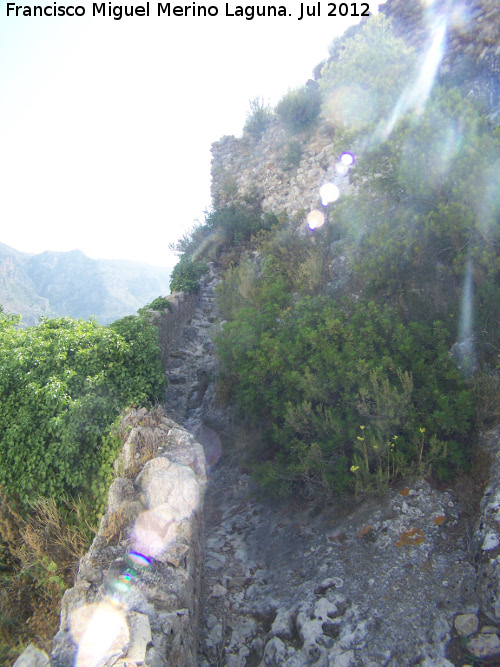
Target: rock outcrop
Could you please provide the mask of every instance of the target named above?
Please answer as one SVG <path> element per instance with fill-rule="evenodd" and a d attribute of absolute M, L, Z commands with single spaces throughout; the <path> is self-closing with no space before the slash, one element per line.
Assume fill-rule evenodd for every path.
<path fill-rule="evenodd" d="M 181 292 L 176 292 L 166 297 L 167 301 L 171 304 L 171 310 L 164 310 L 160 312 L 154 311 L 150 311 L 151 315 L 150 319 L 152 324 L 158 327 L 159 342 L 162 353 L 162 359 L 165 366 L 171 354 L 175 354 L 179 348 L 183 346 L 184 342 L 183 336 L 185 328 L 192 318 L 199 302 L 197 295 Z"/>
<path fill-rule="evenodd" d="M 418 48 L 428 45 L 435 31 L 442 25 L 446 28 L 446 36 L 443 55 L 438 75 L 441 79 L 450 81 L 459 86 L 464 96 L 472 95 L 481 99 L 493 120 L 500 121 L 499 105 L 500 95 L 500 46 L 498 42 L 500 27 L 500 8 L 496 0 L 468 0 L 462 3 L 454 3 L 447 0 L 439 0 L 429 3 L 409 3 L 402 0 L 389 0 L 379 8 L 387 17 L 391 18 L 395 32 L 409 43 Z"/>

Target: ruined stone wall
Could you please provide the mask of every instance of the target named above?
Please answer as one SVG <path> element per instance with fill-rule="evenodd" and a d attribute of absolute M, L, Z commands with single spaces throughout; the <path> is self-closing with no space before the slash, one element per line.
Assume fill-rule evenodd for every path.
<path fill-rule="evenodd" d="M 320 198 L 319 189 L 324 183 L 333 182 L 346 194 L 349 187 L 348 178 L 340 176 L 336 169 L 342 151 L 355 152 L 356 146 L 343 146 L 332 125 L 323 114 L 316 126 L 292 137 L 275 119 L 260 139 L 245 135 L 241 138 L 226 136 L 212 145 L 212 198 L 216 204 L 223 204 L 256 192 L 262 197 L 262 210 L 278 214 L 283 211 L 292 216 L 302 209 L 306 212 L 319 207 Z M 500 120 L 499 102 L 500 96 L 500 6 L 496 0 L 470 0 L 455 7 L 447 0 L 439 0 L 426 9 L 422 3 L 409 3 L 405 0 L 387 0 L 380 10 L 392 20 L 395 32 L 422 53 L 428 48 L 441 20 L 446 20 L 446 36 L 443 56 L 439 72 L 440 76 L 458 82 L 464 95 L 474 95 L 482 100 L 492 118 Z"/>
<path fill-rule="evenodd" d="M 322 184 L 339 178 L 334 169 L 340 158 L 334 142 L 334 131 L 326 121 L 322 121 L 315 128 L 294 137 L 289 136 L 277 121 L 271 124 L 260 141 L 246 135 L 240 139 L 228 135 L 212 145 L 212 195 L 214 202 L 224 203 L 232 199 L 250 195 L 257 189 L 259 195 L 263 197 L 262 206 L 264 211 L 278 213 L 283 211 L 292 216 L 302 209 L 308 211 L 318 207 L 320 200 L 319 190 Z M 300 150 L 300 162 L 294 166 L 288 157 L 291 145 Z"/>
<path fill-rule="evenodd" d="M 66 667 L 90 665 L 132 667 L 143 665 L 151 667 L 195 667 L 196 661 L 202 564 L 202 516 L 206 477 L 205 457 L 202 447 L 191 434 L 170 419 L 158 408 L 151 412 L 143 408 L 129 413 L 122 422 L 122 430 L 128 434 L 121 455 L 114 465 L 118 474 L 110 489 L 106 514 L 102 517 L 99 530 L 87 554 L 81 559 L 74 587 L 66 591 L 62 599 L 60 629 L 53 641 L 50 663 L 51 667 Z M 32 647 L 17 660 L 19 665 L 35 665 L 35 657 L 48 666 L 48 657 Z"/>

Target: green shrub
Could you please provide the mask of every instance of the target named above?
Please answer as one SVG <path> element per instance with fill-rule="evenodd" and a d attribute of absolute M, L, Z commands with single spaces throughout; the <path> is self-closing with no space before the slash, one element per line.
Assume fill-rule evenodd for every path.
<path fill-rule="evenodd" d="M 208 270 L 206 263 L 200 260 L 194 260 L 189 254 L 184 254 L 174 268 L 171 275 L 170 282 L 170 287 L 171 291 L 183 291 L 195 294 L 200 290 L 200 279 Z"/>
<path fill-rule="evenodd" d="M 248 305 L 253 306 L 258 302 L 258 293 L 256 281 L 256 267 L 251 261 L 242 261 L 236 266 L 228 268 L 224 275 L 224 280 L 220 281 L 216 288 L 216 293 L 217 305 L 223 319 L 234 319 L 241 308 Z"/>
<path fill-rule="evenodd" d="M 110 370 L 110 378 L 118 394 L 121 405 L 130 405 L 134 403 L 143 405 L 161 398 L 166 384 L 166 380 L 161 357 L 161 352 L 158 342 L 158 330 L 156 326 L 150 325 L 147 318 L 134 316 L 127 316 L 112 323 L 109 327 L 119 334 L 127 346 L 122 367 L 113 366 Z"/>
<path fill-rule="evenodd" d="M 137 311 L 139 315 L 147 315 L 149 310 L 160 312 L 166 310 L 172 311 L 172 305 L 164 296 L 159 296 L 152 301 L 141 308 Z"/>
<path fill-rule="evenodd" d="M 208 215 L 206 219 L 207 228 L 211 230 L 215 233 L 219 233 L 224 240 L 224 245 L 237 245 L 242 244 L 250 240 L 253 235 L 257 234 L 260 230 L 270 229 L 277 221 L 276 216 L 262 212 L 259 200 L 254 197 L 250 197 L 247 202 L 234 202 L 230 204 L 213 209 Z"/>
<path fill-rule="evenodd" d="M 0 401 L 2 405 L 0 416 L 0 484 L 26 508 L 36 494 L 62 501 L 69 494 L 91 498 L 96 512 L 102 507 L 112 475 L 112 462 L 120 442 L 111 425 L 121 410 L 132 402 L 142 403 L 160 396 L 166 381 L 161 363 L 156 330 L 144 321 L 128 324 L 118 321 L 108 328 L 91 321 L 74 320 L 70 318 L 45 319 L 37 326 L 20 330 L 0 314 Z"/>
<path fill-rule="evenodd" d="M 266 426 L 269 461 L 261 472 L 262 478 L 277 481 L 281 479 L 287 488 L 295 482 L 310 480 L 315 476 L 336 492 L 343 492 L 355 483 L 349 467 L 358 465 L 356 444 L 360 425 L 365 425 L 375 449 L 394 436 L 398 437 L 397 460 L 388 467 L 381 467 L 378 455 L 369 457 L 365 480 L 382 473 L 384 480 L 427 461 L 437 475 L 445 476 L 455 468 L 463 468 L 468 458 L 467 442 L 473 423 L 471 400 L 458 371 L 449 358 L 450 335 L 439 322 L 433 327 L 415 322 L 405 326 L 394 311 L 364 302 L 346 303 L 340 308 L 324 297 L 305 297 L 293 303 L 283 290 L 283 282 L 276 277 L 261 286 L 259 308 L 243 308 L 234 321 L 225 325 L 218 341 L 222 382 L 231 385 L 233 394 L 244 413 Z M 415 436 L 423 428 L 428 435 L 421 450 L 415 446 Z M 437 455 L 434 443 L 446 443 L 449 455 Z"/>
<path fill-rule="evenodd" d="M 330 50 L 333 55 L 322 70 L 320 86 L 323 95 L 325 116 L 339 126 L 365 127 L 377 121 L 385 114 L 389 116 L 399 96 L 410 81 L 414 73 L 416 57 L 413 49 L 406 45 L 405 41 L 395 36 L 392 30 L 390 21 L 380 14 L 368 21 L 349 38 L 341 38 L 334 41 Z"/>
<path fill-rule="evenodd" d="M 285 170 L 290 169 L 299 165 L 301 160 L 302 154 L 302 148 L 300 142 L 293 140 L 287 143 L 286 151 L 284 156 Z"/>
<path fill-rule="evenodd" d="M 180 256 L 186 254 L 195 256 L 199 248 L 205 245 L 208 237 L 212 231 L 203 223 L 197 222 L 191 230 L 187 232 L 177 241 L 169 244 L 169 249 Z"/>
<path fill-rule="evenodd" d="M 316 82 L 317 81 L 321 78 L 322 75 L 322 71 L 326 63 L 326 60 L 322 60 L 321 62 L 317 63 L 317 64 L 313 69 L 313 78 Z"/>
<path fill-rule="evenodd" d="M 296 134 L 310 127 L 316 120 L 321 110 L 321 96 L 319 90 L 314 86 L 303 86 L 294 90 L 290 90 L 280 101 L 276 107 L 275 111 L 279 120 L 289 132 Z"/>
<path fill-rule="evenodd" d="M 175 244 L 171 244 L 171 249 L 181 255 L 179 263 L 175 266 L 170 278 L 170 287 L 172 291 L 187 291 L 195 293 L 199 290 L 199 280 L 208 268 L 202 258 L 209 258 L 215 261 L 219 258 L 221 251 L 231 248 L 238 257 L 241 253 L 241 247 L 262 231 L 269 230 L 278 223 L 278 219 L 275 215 L 262 212 L 260 192 L 254 190 L 238 200 L 227 203 L 218 202 L 211 211 L 206 214 L 206 218 L 203 225 L 197 225 L 191 233 L 186 235 Z"/>
<path fill-rule="evenodd" d="M 265 104 L 263 100 L 256 98 L 250 101 L 250 109 L 247 115 L 244 127 L 244 132 L 252 137 L 256 140 L 260 139 L 273 119 L 273 113 L 269 105 Z"/>
<path fill-rule="evenodd" d="M 160 398 L 166 383 L 158 341 L 158 331 L 145 318 L 130 316 L 114 322 L 110 327 L 71 318 L 45 319 L 36 327 L 16 329 L 17 319 L 0 313 L 0 529 L 0 662 L 13 660 L 22 650 L 21 642 L 37 639 L 48 647 L 59 624 L 60 599 L 66 587 L 72 584 L 75 562 L 88 547 L 91 528 L 100 519 L 114 475 L 113 463 L 123 442 L 119 429 L 119 412 L 132 403 L 144 404 Z"/>

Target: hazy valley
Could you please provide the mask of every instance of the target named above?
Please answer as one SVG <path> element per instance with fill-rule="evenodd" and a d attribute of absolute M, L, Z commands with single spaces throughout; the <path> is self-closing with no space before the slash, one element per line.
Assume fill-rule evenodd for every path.
<path fill-rule="evenodd" d="M 6 312 L 22 315 L 22 324 L 34 325 L 40 317 L 67 316 L 86 319 L 94 315 L 101 324 L 107 324 L 123 316 L 135 313 L 138 309 L 158 296 L 168 294 L 171 268 L 153 266 L 126 260 L 97 260 L 89 258 L 79 250 L 64 252 L 45 251 L 39 254 L 22 253 L 0 242 L 0 302 Z"/>

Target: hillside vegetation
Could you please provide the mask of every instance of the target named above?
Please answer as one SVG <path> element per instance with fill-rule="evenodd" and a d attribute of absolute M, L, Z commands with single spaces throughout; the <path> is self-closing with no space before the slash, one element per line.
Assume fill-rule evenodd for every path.
<path fill-rule="evenodd" d="M 57 630 L 60 597 L 72 580 L 74 562 L 83 552 L 103 510 L 113 475 L 113 463 L 122 444 L 118 414 L 133 404 L 145 405 L 161 399 L 165 385 L 157 328 L 150 325 L 146 316 L 128 316 L 106 327 L 94 321 L 77 320 L 67 317 L 42 320 L 36 327 L 19 328 L 19 318 L 0 311 L 0 533 L 0 663 L 5 664 L 22 650 L 23 642 L 34 637 L 48 643 Z"/>
<path fill-rule="evenodd" d="M 279 127 L 286 139 L 279 159 L 286 175 L 299 167 L 308 137 L 320 127 L 338 161 L 340 193 L 320 199 L 320 181 L 316 210 L 294 213 L 263 211 L 264 185 L 256 181 L 253 190 L 242 193 L 229 173 L 205 220 L 176 244 L 180 259 L 172 274 L 170 289 L 197 293 L 209 260 L 218 264 L 222 278 L 217 288 L 217 303 L 223 320 L 216 340 L 219 363 L 218 398 L 235 410 L 250 445 L 244 458 L 265 490 L 326 498 L 380 493 L 406 475 L 447 482 L 473 464 L 479 430 L 500 416 L 500 126 L 486 94 L 467 89 L 475 73 L 473 61 L 463 58 L 460 72 L 439 70 L 439 48 L 431 61 L 395 32 L 390 21 L 380 14 L 332 42 L 329 59 L 315 68 L 315 80 L 287 93 L 274 110 L 255 99 L 244 128 L 244 139 L 258 155 L 270 129 Z M 21 329 L 16 316 L 0 313 L 0 663 L 9 664 L 30 637 L 47 644 L 57 627 L 59 598 L 71 580 L 73 563 L 84 548 L 105 501 L 120 440 L 117 417 L 127 406 L 160 400 L 165 383 L 156 329 L 148 323 L 147 307 L 108 326 L 69 317 L 42 319 L 37 326 Z M 24 263 L 19 295 L 35 299 L 39 317 L 52 293 L 72 304 L 72 283 L 64 279 L 40 292 L 33 291 L 34 280 L 42 286 L 47 265 L 64 265 L 66 259 L 49 253 L 37 264 L 13 253 L 3 265 L 0 278 Z M 169 307 L 161 298 L 154 307 Z"/>
<path fill-rule="evenodd" d="M 471 465 L 479 423 L 499 413 L 494 405 L 499 396 L 498 355 L 500 348 L 500 130 L 481 96 L 465 96 L 459 82 L 449 76 L 435 76 L 410 44 L 394 34 L 390 22 L 381 14 L 332 43 L 331 58 L 317 69 L 317 81 L 287 94 L 273 111 L 254 101 L 245 129 L 257 152 L 270 123 L 280 123 L 292 141 L 304 140 L 313 127 L 322 124 L 344 169 L 349 171 L 350 191 L 332 203 L 318 203 L 320 224 L 306 225 L 308 210 L 291 218 L 261 212 L 259 182 L 252 196 L 240 197 L 237 187 L 226 188 L 226 201 L 216 201 L 205 222 L 177 244 L 181 257 L 176 278 L 202 268 L 205 259 L 216 260 L 225 272 L 218 290 L 218 303 L 225 321 L 217 342 L 220 360 L 219 397 L 237 406 L 239 414 L 260 433 L 251 461 L 262 485 L 286 493 L 299 489 L 311 493 L 364 493 L 386 488 L 397 476 L 422 474 L 446 480 Z"/>

